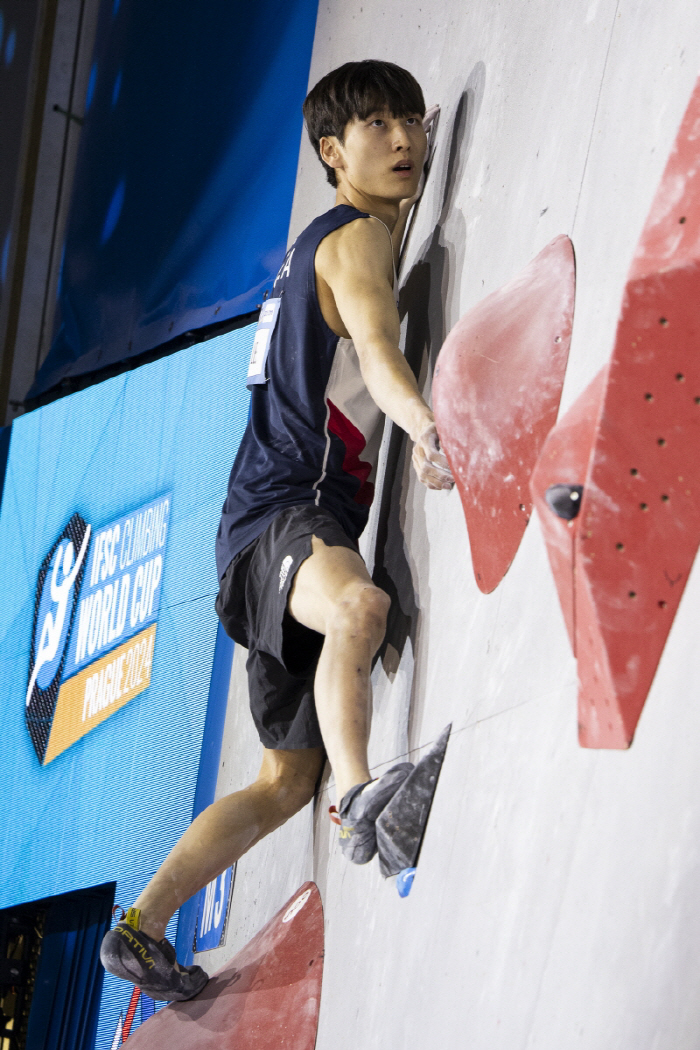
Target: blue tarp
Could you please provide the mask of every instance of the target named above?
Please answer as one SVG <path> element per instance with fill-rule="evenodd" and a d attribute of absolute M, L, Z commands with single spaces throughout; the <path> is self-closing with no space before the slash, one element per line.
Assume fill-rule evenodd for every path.
<path fill-rule="evenodd" d="M 284 257 L 302 128 L 301 105 L 306 92 L 318 0 L 202 0 L 195 4 L 181 0 L 103 0 L 67 231 L 59 294 L 57 336 L 28 396 L 32 398 L 50 390 L 65 378 L 95 371 L 150 350 L 190 330 L 255 310 Z"/>

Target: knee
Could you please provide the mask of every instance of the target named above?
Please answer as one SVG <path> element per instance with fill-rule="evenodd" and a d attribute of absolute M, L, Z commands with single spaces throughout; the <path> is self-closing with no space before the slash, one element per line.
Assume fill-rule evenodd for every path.
<path fill-rule="evenodd" d="M 279 776 L 268 781 L 268 788 L 275 812 L 285 821 L 302 809 L 313 799 L 315 791 L 315 781 L 305 777 L 297 776 L 293 777 Z"/>
<path fill-rule="evenodd" d="M 333 620 L 330 628 L 340 631 L 349 637 L 366 639 L 373 645 L 375 652 L 381 643 L 385 635 L 387 619 L 391 602 L 387 593 L 374 585 L 364 584 L 353 588 L 340 597 L 333 608 Z"/>

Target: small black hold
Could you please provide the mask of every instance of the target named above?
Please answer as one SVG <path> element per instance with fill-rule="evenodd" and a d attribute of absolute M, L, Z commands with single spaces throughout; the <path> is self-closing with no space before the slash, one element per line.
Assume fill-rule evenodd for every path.
<path fill-rule="evenodd" d="M 549 487 L 545 494 L 546 503 L 556 515 L 565 520 L 572 520 L 577 517 L 580 509 L 584 486 L 567 484 L 556 484 Z"/>

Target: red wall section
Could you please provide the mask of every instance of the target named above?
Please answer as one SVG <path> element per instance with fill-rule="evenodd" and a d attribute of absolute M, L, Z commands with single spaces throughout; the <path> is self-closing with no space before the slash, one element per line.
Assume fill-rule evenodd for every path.
<path fill-rule="evenodd" d="M 474 571 L 479 589 L 488 594 L 501 582 L 517 551 L 532 509 L 528 480 L 547 434 L 556 419 L 570 346 L 575 290 L 574 250 L 567 236 L 557 237 L 513 280 L 470 310 L 453 328 L 440 351 L 433 381 L 433 403 L 440 439 L 456 479 L 468 527 Z"/>
<path fill-rule="evenodd" d="M 624 748 L 631 742 L 700 542 L 699 461 L 700 421 L 700 80 L 685 116 L 634 259 L 625 291 L 612 361 L 550 435 L 532 481 L 564 612 L 578 660 L 580 741 L 583 746 Z M 557 519 L 544 498 L 553 478 L 580 483 L 584 458 L 588 460 L 580 516 L 569 523 Z M 568 556 L 562 536 L 566 529 L 574 540 Z"/>
<path fill-rule="evenodd" d="M 319 1014 L 324 951 L 323 905 L 315 883 L 306 882 L 255 937 L 217 973 L 194 999 L 170 1005 L 153 1016 L 129 1038 L 130 1050 L 301 1050 L 314 1050 Z"/>

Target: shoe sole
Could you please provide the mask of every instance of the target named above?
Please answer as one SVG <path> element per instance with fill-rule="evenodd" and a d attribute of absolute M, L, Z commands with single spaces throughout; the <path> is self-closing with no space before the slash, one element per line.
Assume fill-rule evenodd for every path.
<path fill-rule="evenodd" d="M 170 988 L 164 987 L 165 981 L 149 986 L 148 979 L 149 973 L 141 965 L 121 939 L 109 935 L 115 931 L 111 931 L 104 938 L 100 953 L 100 958 L 105 969 L 114 976 L 133 984 L 154 1000 L 167 1002 L 176 1001 L 187 1001 L 200 993 L 210 978 L 199 966 L 195 968 L 199 973 L 191 974 L 178 971 L 173 967 L 173 975 L 181 986 L 190 980 L 191 987 Z"/>

